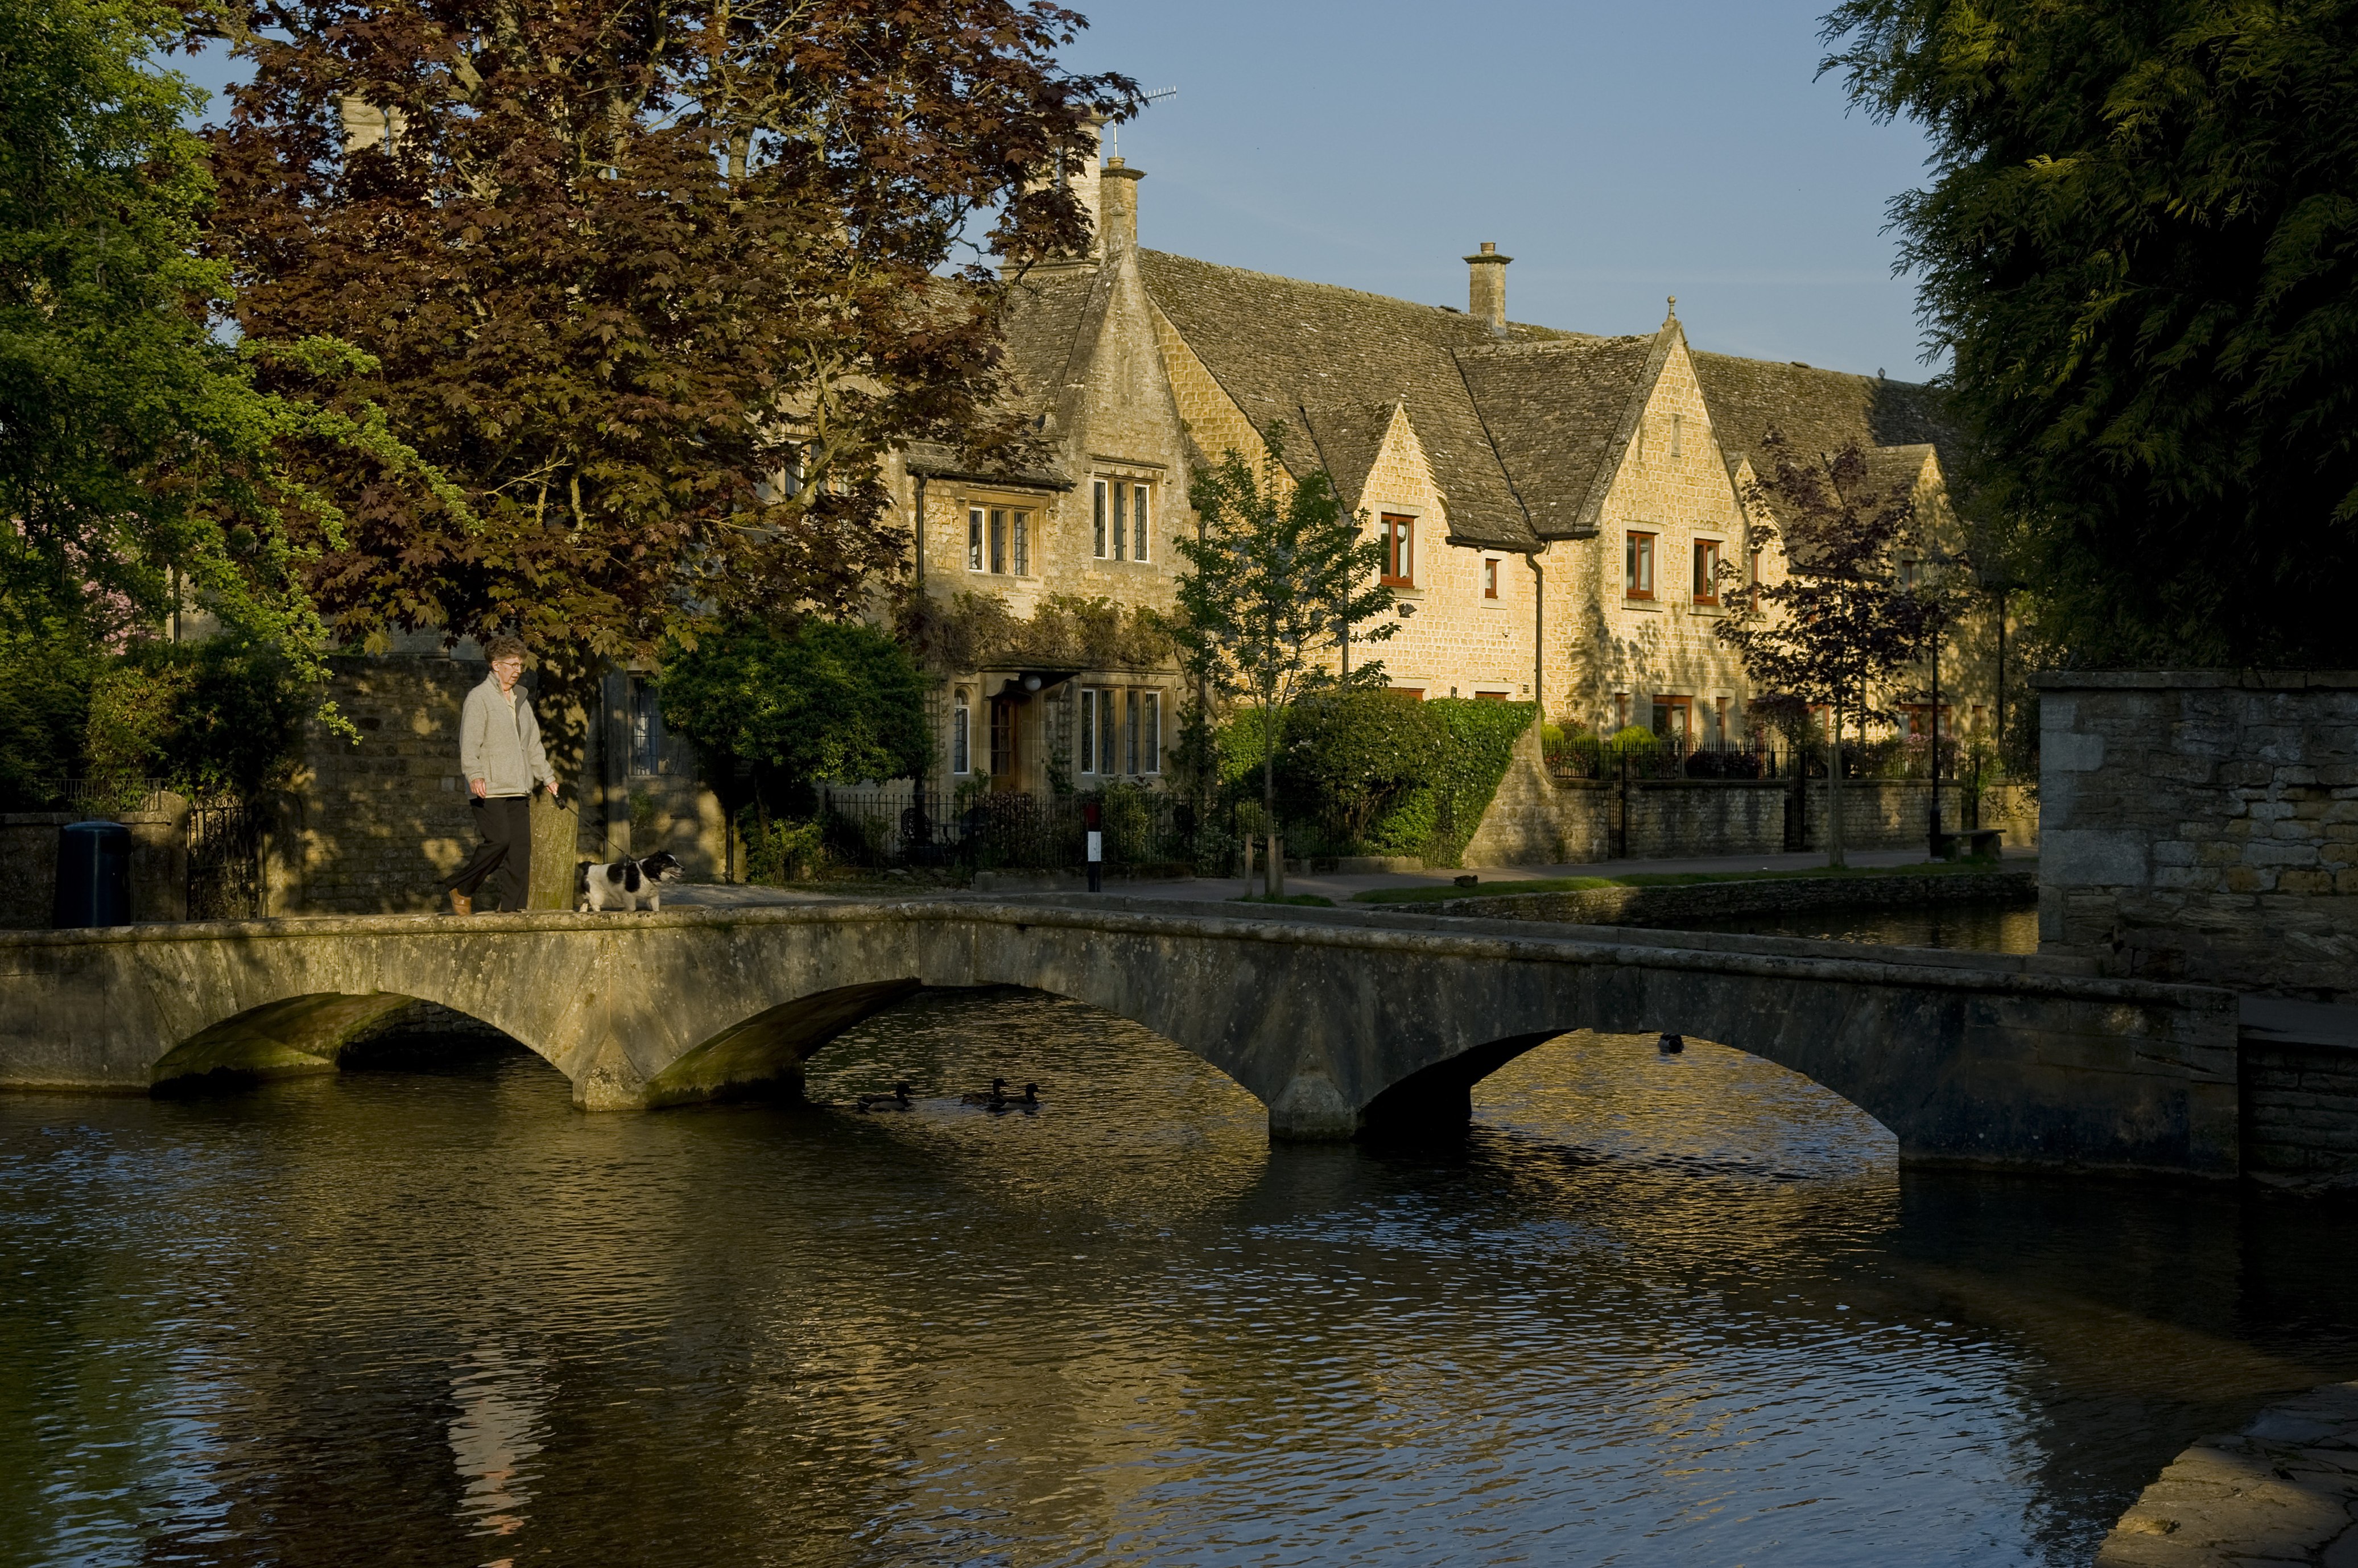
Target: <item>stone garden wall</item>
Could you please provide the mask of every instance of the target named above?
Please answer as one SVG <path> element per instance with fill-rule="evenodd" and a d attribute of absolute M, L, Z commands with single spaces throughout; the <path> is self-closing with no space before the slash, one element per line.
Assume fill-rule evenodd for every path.
<path fill-rule="evenodd" d="M 1627 849 L 1624 846 L 1624 789 L 1619 781 L 1559 780 L 1545 770 L 1536 725 L 1522 737 L 1482 823 L 1460 860 L 1466 866 L 1588 863 L 1621 859 L 1655 859 L 1767 854 L 1824 849 L 1826 791 L 1823 779 L 1810 781 L 1799 798 L 1792 781 L 1631 780 L 1626 788 Z M 1926 780 L 1847 780 L 1841 788 L 1847 849 L 1909 848 L 1927 845 L 1931 785 Z M 2039 835 L 2035 793 L 2017 786 L 1996 786 L 1981 792 L 1979 826 L 2002 829 L 2008 847 L 2036 846 Z M 1943 820 L 1952 829 L 1963 825 L 1964 797 L 1953 783 L 1943 783 Z M 1802 821 L 1790 823 L 1797 798 L 1801 799 Z"/>
<path fill-rule="evenodd" d="M 2346 1004 L 2358 1001 L 2358 672 L 2134 673 L 2042 676 L 2042 798 L 2046 836 L 2040 905 L 2041 950 L 2093 957 L 2107 973 L 2222 984 L 2249 992 Z"/>

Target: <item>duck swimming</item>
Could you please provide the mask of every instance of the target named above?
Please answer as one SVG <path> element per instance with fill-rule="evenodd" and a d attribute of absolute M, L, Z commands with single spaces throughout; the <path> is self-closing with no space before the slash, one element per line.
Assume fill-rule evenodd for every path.
<path fill-rule="evenodd" d="M 989 1092 L 968 1092 L 961 1097 L 961 1104 L 971 1106 L 1001 1107 L 1007 1103 L 1008 1098 L 1005 1092 L 1007 1081 L 1002 1077 L 993 1077 Z"/>
<path fill-rule="evenodd" d="M 1044 1103 L 1038 1097 L 1036 1083 L 1026 1083 L 1022 1097 L 1001 1097 L 989 1102 L 989 1108 L 995 1112 L 1016 1110 L 1036 1110 Z"/>
<path fill-rule="evenodd" d="M 905 1081 L 895 1084 L 892 1093 L 886 1095 L 870 1094 L 860 1097 L 855 1108 L 862 1112 L 888 1110 L 906 1110 L 913 1107 L 911 1085 Z"/>

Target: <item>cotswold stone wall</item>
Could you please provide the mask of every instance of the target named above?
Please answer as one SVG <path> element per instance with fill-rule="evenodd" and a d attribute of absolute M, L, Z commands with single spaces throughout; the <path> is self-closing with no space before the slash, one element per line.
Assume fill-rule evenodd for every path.
<path fill-rule="evenodd" d="M 2093 956 L 2108 973 L 2207 981 L 2260 993 L 2347 1004 L 2358 995 L 2358 672 L 2080 673 L 2042 677 L 2042 794 L 2045 832 L 2040 916 L 2042 949 Z"/>
<path fill-rule="evenodd" d="M 437 883 L 472 852 L 477 838 L 459 763 L 457 730 L 465 695 L 486 676 L 481 660 L 438 654 L 399 653 L 336 659 L 329 696 L 359 733 L 358 743 L 313 720 L 305 737 L 302 764 L 290 786 L 270 869 L 270 913 L 363 914 L 431 910 L 443 907 Z M 695 878 L 719 877 L 723 850 L 717 806 L 695 776 L 693 749 L 677 737 L 660 735 L 661 766 L 654 774 L 631 773 L 625 681 L 608 681 L 608 713 L 584 726 L 579 757 L 564 758 L 554 716 L 545 700 L 537 708 L 566 801 L 561 815 L 535 805 L 534 905 L 564 908 L 573 862 L 663 848 L 676 853 Z M 633 844 L 631 819 L 634 795 L 647 822 Z"/>
<path fill-rule="evenodd" d="M 178 795 L 166 793 L 151 802 L 156 809 L 109 816 L 129 827 L 132 840 L 129 868 L 130 913 L 135 922 L 178 921 L 186 918 L 188 863 L 187 840 L 188 801 Z M 60 827 L 84 818 L 85 813 L 0 814 L 0 928 L 48 929 L 53 916 Z"/>
<path fill-rule="evenodd" d="M 1536 726 L 1523 736 L 1480 827 L 1460 859 L 1467 866 L 1585 863 L 1621 859 L 1658 859 L 1783 853 L 1790 848 L 1823 850 L 1827 812 L 1824 781 L 1810 782 L 1800 824 L 1789 822 L 1798 798 L 1792 781 L 1632 780 L 1625 792 L 1619 781 L 1559 780 L 1545 770 Z M 1852 780 L 1842 786 L 1846 847 L 1855 850 L 1928 846 L 1931 784 L 1916 780 Z M 2005 844 L 2018 847 L 2038 843 L 2038 812 L 2029 792 L 2013 785 L 1983 790 L 1978 823 L 2005 831 Z M 1952 830 L 1963 825 L 1965 797 L 1952 784 L 1943 784 L 1943 821 Z"/>

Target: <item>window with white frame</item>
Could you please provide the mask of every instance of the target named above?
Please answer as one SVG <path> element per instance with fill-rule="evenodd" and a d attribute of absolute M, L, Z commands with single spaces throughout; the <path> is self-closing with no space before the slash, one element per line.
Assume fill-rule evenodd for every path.
<path fill-rule="evenodd" d="M 663 731 L 657 688 L 653 682 L 635 676 L 630 680 L 630 772 L 636 776 L 653 776 L 660 772 Z"/>
<path fill-rule="evenodd" d="M 970 571 L 1002 575 L 1031 576 L 1029 510 L 1014 508 L 972 506 L 968 508 L 968 565 Z"/>
<path fill-rule="evenodd" d="M 1150 560 L 1149 484 L 1121 480 L 1097 480 L 1093 486 L 1093 554 L 1096 557 L 1142 562 Z"/>
<path fill-rule="evenodd" d="M 971 772 L 971 699 L 968 688 L 959 687 L 955 690 L 952 703 L 950 747 L 952 773 L 965 775 Z"/>

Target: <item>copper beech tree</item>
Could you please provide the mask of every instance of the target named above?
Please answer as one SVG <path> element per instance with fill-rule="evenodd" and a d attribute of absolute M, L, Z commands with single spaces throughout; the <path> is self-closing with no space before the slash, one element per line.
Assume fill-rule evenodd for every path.
<path fill-rule="evenodd" d="M 712 617 L 844 616 L 897 571 L 906 543 L 879 472 L 883 454 L 913 438 L 955 440 L 979 462 L 1020 449 L 1028 432 L 992 418 L 1001 377 L 995 320 L 1011 283 L 985 256 L 1029 259 L 1081 244 L 1087 214 L 1054 172 L 1091 147 L 1093 117 L 1129 109 L 1132 83 L 1064 72 L 1055 59 L 1083 19 L 1054 5 L 992 0 L 196 0 L 196 27 L 226 36 L 254 70 L 211 142 L 220 190 L 208 243 L 233 269 L 240 329 L 274 341 L 329 333 L 367 352 L 376 368 L 330 384 L 274 365 L 273 386 L 330 404 L 370 402 L 464 493 L 466 516 L 343 452 L 310 452 L 308 479 L 343 505 L 344 538 L 311 540 L 310 589 L 348 641 L 396 629 L 519 630 L 563 678 L 695 638 Z"/>
<path fill-rule="evenodd" d="M 1736 650 L 1759 690 L 1829 706 L 1829 842 L 1831 864 L 1843 864 L 1840 738 L 1845 714 L 1857 714 L 1864 730 L 1865 706 L 1874 687 L 1928 654 L 1939 627 L 1960 613 L 1963 588 L 1952 580 L 1906 573 L 1903 562 L 1927 542 L 1908 481 L 1877 487 L 1869 460 L 1855 444 L 1812 460 L 1797 453 L 1779 433 L 1770 431 L 1760 454 L 1765 472 L 1746 486 L 1752 554 L 1779 545 L 1787 572 L 1777 583 L 1752 581 L 1731 561 L 1720 566 L 1723 597 L 1747 612 L 1718 626 L 1717 636 Z"/>

